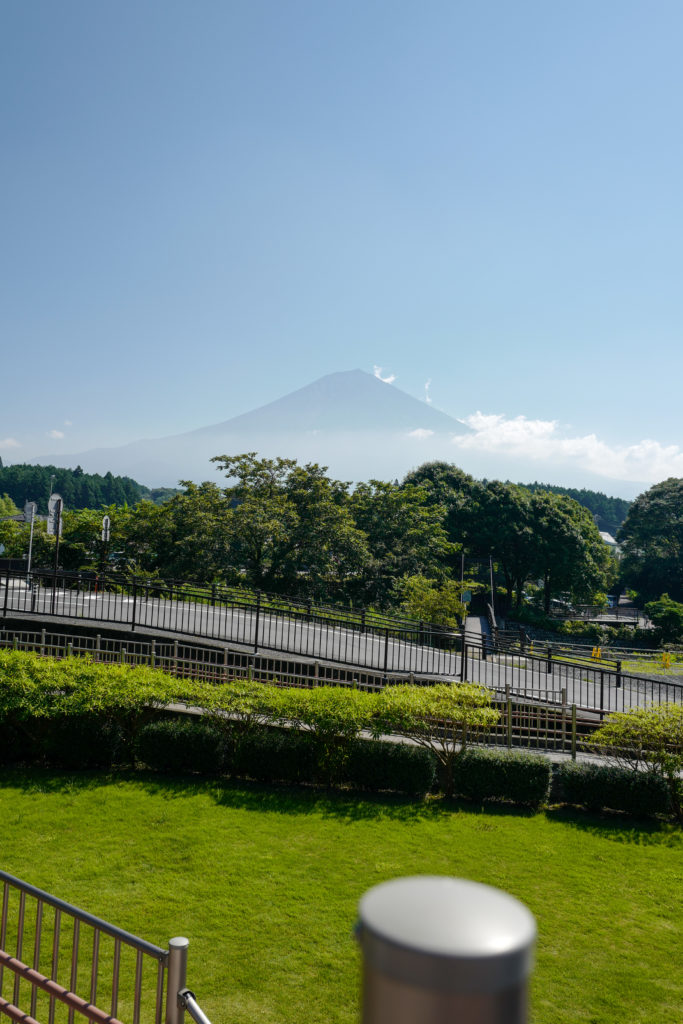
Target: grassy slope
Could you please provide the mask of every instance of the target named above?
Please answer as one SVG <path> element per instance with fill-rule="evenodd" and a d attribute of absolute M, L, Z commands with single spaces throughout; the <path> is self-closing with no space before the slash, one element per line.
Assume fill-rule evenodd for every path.
<path fill-rule="evenodd" d="M 351 934 L 358 899 L 367 888 L 387 878 L 416 872 L 461 875 L 505 888 L 524 901 L 538 918 L 540 938 L 532 992 L 533 1021 L 539 1024 L 671 1023 L 683 1004 L 682 925 L 683 843 L 676 831 L 563 813 L 530 816 L 510 811 L 368 800 L 298 791 L 138 777 L 100 778 L 5 771 L 0 789 L 0 814 L 4 822 L 1 867 L 163 946 L 173 934 L 191 938 L 188 982 L 215 1024 L 307 1024 L 357 1020 L 358 957 Z"/>

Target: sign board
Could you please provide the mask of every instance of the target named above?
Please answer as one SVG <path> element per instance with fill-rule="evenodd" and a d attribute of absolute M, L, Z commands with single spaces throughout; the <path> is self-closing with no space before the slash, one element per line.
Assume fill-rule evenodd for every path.
<path fill-rule="evenodd" d="M 462 603 L 467 604 L 471 602 L 472 596 L 471 590 L 467 589 L 462 592 L 461 599 Z"/>
<path fill-rule="evenodd" d="M 47 531 L 48 535 L 54 536 L 56 533 L 57 519 L 59 522 L 59 534 L 61 537 L 63 522 L 63 501 L 61 497 L 58 493 L 52 493 L 48 502 L 48 508 Z"/>
<path fill-rule="evenodd" d="M 104 515 L 102 522 L 102 529 L 101 538 L 102 542 L 108 542 L 110 539 L 110 516 Z"/>
<path fill-rule="evenodd" d="M 30 522 L 34 519 L 37 514 L 37 503 L 34 501 L 26 501 L 24 507 L 24 522 Z"/>

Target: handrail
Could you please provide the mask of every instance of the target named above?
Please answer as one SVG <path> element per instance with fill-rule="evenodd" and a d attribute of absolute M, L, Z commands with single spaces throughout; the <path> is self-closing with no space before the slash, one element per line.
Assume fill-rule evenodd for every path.
<path fill-rule="evenodd" d="M 178 999 L 181 1006 L 188 1011 L 190 1015 L 197 1024 L 211 1024 L 211 1021 L 198 1004 L 195 994 L 191 990 L 184 988 L 178 992 Z"/>
<path fill-rule="evenodd" d="M 52 907 L 62 911 L 88 925 L 134 948 L 155 958 L 161 963 L 166 964 L 168 957 L 168 952 L 153 944 L 111 924 L 99 918 L 12 875 L 0 869 L 0 880 Z"/>
<path fill-rule="evenodd" d="M 118 1019 L 93 1005 L 60 985 L 55 981 L 46 977 L 36 970 L 29 967 L 16 958 L 0 949 L 0 964 L 34 987 L 39 988 L 50 996 L 59 1000 L 67 1005 L 71 1011 L 77 1011 L 95 1024 L 123 1024 Z M 15 1019 L 25 1020 L 24 1014 L 19 1018 L 9 1013 Z M 9 1012 L 8 1006 L 5 1011 Z"/>

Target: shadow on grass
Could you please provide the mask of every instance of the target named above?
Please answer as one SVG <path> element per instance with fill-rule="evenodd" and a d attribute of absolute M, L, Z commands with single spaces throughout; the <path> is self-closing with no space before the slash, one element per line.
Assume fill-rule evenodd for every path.
<path fill-rule="evenodd" d="M 620 844 L 677 846 L 683 844 L 683 830 L 674 822 L 655 819 L 634 819 L 618 812 L 597 813 L 570 806 L 563 806 L 549 809 L 546 813 L 547 819 Z"/>
<path fill-rule="evenodd" d="M 440 819 L 459 814 L 495 818 L 534 818 L 539 812 L 507 803 L 492 801 L 480 803 L 434 796 L 421 800 L 395 794 L 332 790 L 319 787 L 267 784 L 227 778 L 186 775 L 173 776 L 134 770 L 66 772 L 55 769 L 4 767 L 0 776 L 0 789 L 17 788 L 27 793 L 68 795 L 123 784 L 169 800 L 207 796 L 222 807 L 281 815 L 311 815 L 349 821 L 390 819 L 407 823 Z M 547 820 L 622 844 L 683 846 L 683 830 L 674 823 L 650 819 L 636 820 L 621 814 L 599 814 L 564 805 L 544 811 Z"/>

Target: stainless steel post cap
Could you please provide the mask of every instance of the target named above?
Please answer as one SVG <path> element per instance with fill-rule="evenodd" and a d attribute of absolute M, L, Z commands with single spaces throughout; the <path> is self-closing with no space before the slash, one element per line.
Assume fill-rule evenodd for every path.
<path fill-rule="evenodd" d="M 536 931 L 535 921 L 529 910 L 514 897 L 493 887 L 461 879 L 437 876 L 414 876 L 385 882 L 368 891 L 360 900 L 358 936 L 368 969 L 378 971 L 407 984 L 450 991 L 491 993 L 521 984 L 531 972 Z"/>

